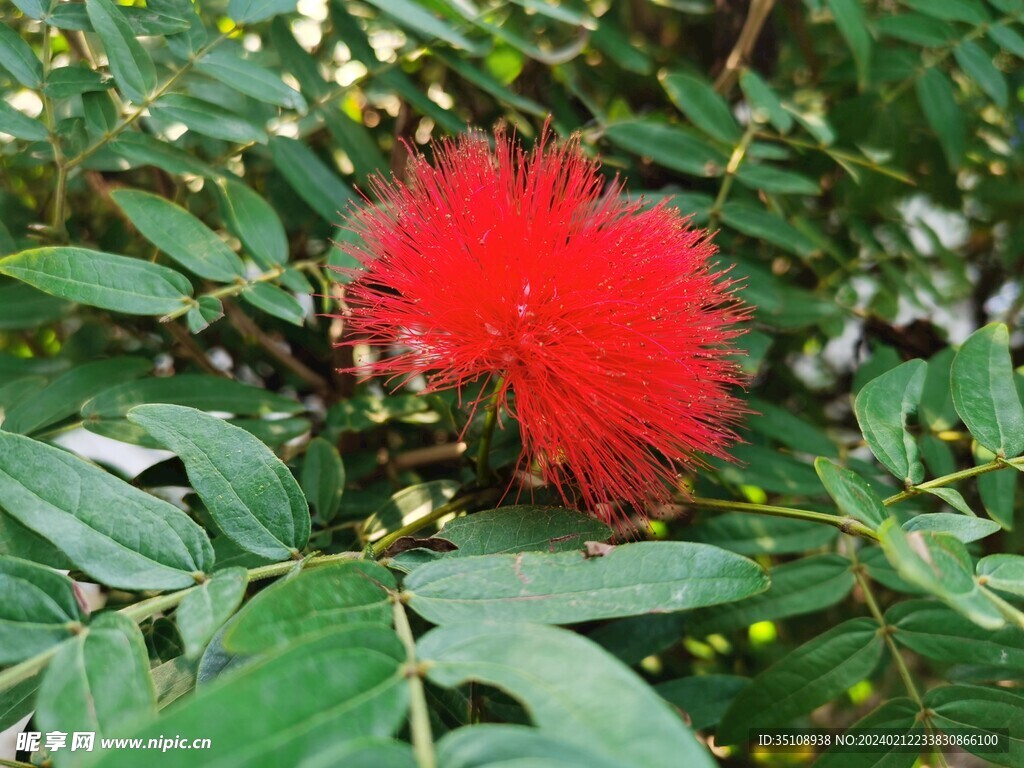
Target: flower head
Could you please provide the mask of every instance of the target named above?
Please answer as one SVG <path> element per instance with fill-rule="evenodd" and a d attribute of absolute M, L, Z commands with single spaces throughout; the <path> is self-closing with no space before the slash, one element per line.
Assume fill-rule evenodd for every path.
<path fill-rule="evenodd" d="M 529 153 L 500 130 L 493 150 L 482 133 L 438 143 L 433 164 L 414 154 L 406 182 L 376 180 L 373 188 L 380 202 L 353 215 L 349 224 L 363 241 L 349 250 L 363 267 L 345 295 L 349 325 L 361 342 L 390 351 L 361 370 L 392 376 L 426 375 L 430 392 L 484 380 L 500 387 L 499 401 L 519 422 L 525 455 L 570 505 L 575 502 L 611 523 L 623 503 L 642 513 L 647 503 L 668 501 L 680 469 L 700 463 L 701 454 L 724 458 L 743 405 L 729 391 L 742 380 L 729 346 L 747 312 L 733 294 L 734 284 L 713 271 L 708 259 L 716 252 L 705 231 L 691 228 L 678 211 L 662 203 L 648 209 L 624 200 L 616 183 L 607 191 L 597 163 L 584 155 L 576 139 L 555 146 L 546 133 Z"/>

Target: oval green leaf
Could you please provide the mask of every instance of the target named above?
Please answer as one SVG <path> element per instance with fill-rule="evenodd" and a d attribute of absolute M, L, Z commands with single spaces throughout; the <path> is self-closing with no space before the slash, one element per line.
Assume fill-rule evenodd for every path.
<path fill-rule="evenodd" d="M 474 620 L 527 621 L 560 624 L 649 613 L 678 611 L 735 601 L 765 590 L 769 581 L 760 567 L 746 558 L 712 546 L 687 542 L 643 542 L 617 546 L 601 556 L 587 558 L 580 552 L 507 554 L 445 559 L 423 565 L 407 577 L 405 584 L 409 607 L 435 624 Z"/>
<path fill-rule="evenodd" d="M 192 284 L 180 273 L 163 266 L 124 256 L 74 247 L 44 247 L 23 251 L 0 259 L 0 272 L 25 282 L 49 294 L 84 304 L 123 313 L 141 315 L 163 315 L 180 309 L 192 294 Z"/>
<path fill-rule="evenodd" d="M 81 412 L 85 419 L 107 419 L 125 416 L 133 406 L 149 403 L 185 405 L 201 410 L 226 412 L 238 415 L 265 415 L 273 413 L 296 413 L 303 410 L 302 404 L 277 393 L 221 377 L 202 374 L 183 374 L 178 376 L 144 379 L 111 387 L 85 404 Z"/>
<path fill-rule="evenodd" d="M 36 718 L 41 730 L 68 733 L 68 747 L 74 732 L 93 732 L 98 746 L 101 738 L 125 735 L 133 725 L 154 715 L 156 710 L 156 697 L 143 637 L 133 621 L 115 612 L 100 615 L 90 626 L 89 630 L 68 643 L 56 655 L 43 676 L 36 705 Z M 80 753 L 67 750 L 52 751 L 57 766 L 80 766 Z"/>
<path fill-rule="evenodd" d="M 138 489 L 63 450 L 21 436 L 0 432 L 0 504 L 7 513 L 65 553 L 75 566 L 106 586 L 135 590 L 184 588 L 195 585 L 195 574 L 210 570 L 214 553 L 205 532 L 181 510 Z"/>
<path fill-rule="evenodd" d="M 916 412 L 921 399 L 928 365 L 923 360 L 911 360 L 871 380 L 857 395 L 854 406 L 857 419 L 869 447 L 879 461 L 902 482 L 915 485 L 924 480 L 924 470 L 916 440 L 907 429 L 907 418 Z"/>
<path fill-rule="evenodd" d="M 881 660 L 885 647 L 885 641 L 876 620 L 860 618 L 844 622 L 801 646 L 757 676 L 736 698 L 724 716 L 717 731 L 718 742 L 726 744 L 742 743 L 747 739 L 749 729 L 769 728 L 786 724 L 797 717 L 808 713 L 838 696 L 868 676 Z"/>
<path fill-rule="evenodd" d="M 541 625 L 514 623 L 495 624 L 477 621 L 433 629 L 417 643 L 417 657 L 428 664 L 427 677 L 436 684 L 452 688 L 472 680 L 499 687 L 522 702 L 537 727 L 546 734 L 597 753 L 623 768 L 713 768 L 714 761 L 674 712 L 634 672 L 599 647 L 573 632 Z"/>
<path fill-rule="evenodd" d="M 176 405 L 153 404 L 138 406 L 128 413 L 128 420 L 142 427 L 183 461 L 190 481 L 221 530 L 243 549 L 266 558 L 281 560 L 296 556 L 306 543 L 310 532 L 309 510 L 299 485 L 286 466 L 257 438 L 245 430 L 198 410 Z"/>
<path fill-rule="evenodd" d="M 85 7 L 94 30 L 102 41 L 113 76 L 124 95 L 137 105 L 144 104 L 156 86 L 156 74 L 154 64 L 145 49 L 136 39 L 129 22 L 112 0 L 86 0 Z"/>
<path fill-rule="evenodd" d="M 77 601 L 71 580 L 62 574 L 32 562 L 14 557 L 0 556 L 0 665 L 16 664 L 74 636 L 81 628 L 82 614 Z"/>
<path fill-rule="evenodd" d="M 184 642 L 186 656 L 193 659 L 199 656 L 215 633 L 235 612 L 243 599 L 248 579 L 247 570 L 239 567 L 231 567 L 217 571 L 211 578 L 189 592 L 181 602 L 174 615 L 178 629 Z"/>
<path fill-rule="evenodd" d="M 222 639 L 223 647 L 232 653 L 255 654 L 293 643 L 301 638 L 345 625 L 364 624 L 391 625 L 392 612 L 388 591 L 396 589 L 396 582 L 387 570 L 373 562 L 353 560 L 319 567 L 278 582 L 262 592 L 250 602 L 232 623 Z"/>
<path fill-rule="evenodd" d="M 197 218 L 183 208 L 157 195 L 136 190 L 122 189 L 114 191 L 111 195 L 143 236 L 186 269 L 203 278 L 223 282 L 231 282 L 246 274 L 241 260 L 216 234 Z"/>
<path fill-rule="evenodd" d="M 1009 352 L 1009 333 L 1005 324 L 992 323 L 974 332 L 963 344 L 954 359 L 951 370 L 951 386 L 954 405 L 965 425 L 978 442 L 999 456 L 1007 458 L 1014 457 L 1024 452 L 1024 410 L 1014 384 L 1014 374 Z"/>

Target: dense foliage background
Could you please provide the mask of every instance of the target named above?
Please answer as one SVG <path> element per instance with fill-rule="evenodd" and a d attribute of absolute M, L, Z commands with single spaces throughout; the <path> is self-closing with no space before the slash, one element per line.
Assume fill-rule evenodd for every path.
<path fill-rule="evenodd" d="M 175 749 L 147 759 L 160 766 L 668 766 L 809 764 L 814 758 L 770 755 L 748 743 L 749 727 L 882 725 L 911 733 L 1010 728 L 1010 751 L 976 758 L 956 749 L 924 750 L 923 763 L 1024 765 L 1024 567 L 1018 489 L 1024 444 L 1022 306 L 1022 76 L 1023 0 L 577 0 L 259 0 L 142 2 L 14 0 L 0 10 L 0 391 L 0 729 L 211 738 L 212 753 Z M 537 491 L 532 506 L 497 506 L 520 449 L 513 426 L 495 432 L 490 462 L 501 477 L 481 486 L 473 469 L 485 414 L 469 426 L 456 398 L 392 392 L 335 371 L 351 363 L 334 310 L 342 291 L 328 265 L 350 266 L 340 214 L 375 172 L 403 174 L 408 149 L 432 138 L 506 120 L 529 142 L 549 115 L 558 135 L 576 133 L 633 195 L 667 197 L 710 230 L 756 312 L 743 341 L 752 412 L 735 464 L 717 463 L 690 479 L 693 492 L 652 524 L 649 539 L 602 548 L 612 531 Z M 59 749 L 20 756 L 57 765 L 138 765 L 137 751 Z M 918 755 L 825 753 L 818 766 L 914 766 Z"/>

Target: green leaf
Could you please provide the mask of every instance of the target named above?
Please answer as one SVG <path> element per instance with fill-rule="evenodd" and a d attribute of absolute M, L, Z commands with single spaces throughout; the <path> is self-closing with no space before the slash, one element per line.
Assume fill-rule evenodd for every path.
<path fill-rule="evenodd" d="M 5 24 L 0 24 L 0 68 L 5 69 L 20 83 L 27 88 L 34 90 L 38 90 L 42 87 L 43 75 L 42 63 L 35 55 L 28 43 L 16 32 Z"/>
<path fill-rule="evenodd" d="M 85 419 L 103 419 L 124 416 L 133 406 L 149 403 L 165 403 L 183 405 L 206 411 L 221 411 L 238 415 L 264 415 L 274 413 L 296 413 L 303 410 L 302 404 L 280 394 L 217 376 L 201 374 L 184 374 L 171 377 L 153 378 L 125 383 L 108 389 L 85 404 L 81 412 Z"/>
<path fill-rule="evenodd" d="M 369 4 L 374 6 L 391 18 L 399 25 L 419 35 L 425 43 L 431 43 L 435 39 L 446 42 L 453 47 L 469 51 L 477 51 L 479 46 L 448 23 L 414 0 L 366 0 Z"/>
<path fill-rule="evenodd" d="M 0 508 L 0 555 L 15 556 L 57 569 L 69 570 L 74 566 L 58 549 L 47 540 L 22 525 Z"/>
<path fill-rule="evenodd" d="M 992 56 L 987 53 L 983 47 L 973 40 L 963 39 L 953 51 L 954 55 L 959 66 L 984 92 L 988 94 L 999 107 L 1005 109 L 1009 101 L 1009 90 L 1004 76 L 993 62 Z"/>
<path fill-rule="evenodd" d="M 302 466 L 301 477 L 301 485 L 306 496 L 310 501 L 321 521 L 328 522 L 337 514 L 345 482 L 345 468 L 337 448 L 322 437 L 315 437 L 307 446 Z"/>
<path fill-rule="evenodd" d="M 1008 346 L 1009 332 L 1004 324 L 992 323 L 971 334 L 958 351 L 951 368 L 952 394 L 955 407 L 967 428 L 980 444 L 1002 457 L 1016 457 L 1024 451 L 1024 410 L 1014 384 L 1014 375 Z"/>
<path fill-rule="evenodd" d="M 266 20 L 283 13 L 288 13 L 295 10 L 298 0 L 229 0 L 226 14 L 238 24 L 250 24 Z"/>
<path fill-rule="evenodd" d="M 244 596 L 248 578 L 247 570 L 239 567 L 230 567 L 216 572 L 212 577 L 189 592 L 179 605 L 174 616 L 185 647 L 187 658 L 197 658 L 217 631 L 239 607 Z"/>
<path fill-rule="evenodd" d="M 697 127 L 716 140 L 732 144 L 739 143 L 742 132 L 726 102 L 715 90 L 710 82 L 694 75 L 685 73 L 663 73 L 659 74 L 659 80 L 674 105 Z"/>
<path fill-rule="evenodd" d="M 766 82 L 762 79 L 751 69 L 744 69 L 740 77 L 740 84 L 744 94 L 754 114 L 755 119 L 768 120 L 782 134 L 788 133 L 793 127 L 793 118 L 783 107 L 780 99 Z"/>
<path fill-rule="evenodd" d="M 673 125 L 646 120 L 613 123 L 605 128 L 605 135 L 610 142 L 626 150 L 642 156 L 649 157 L 656 163 L 666 168 L 699 177 L 714 177 L 722 175 L 728 160 L 724 154 L 687 130 Z"/>
<path fill-rule="evenodd" d="M 538 768 L 614 768 L 620 764 L 580 744 L 574 744 L 538 729 L 520 725 L 496 724 L 480 724 L 459 728 L 445 734 L 437 744 L 437 764 L 450 768 L 482 768 L 489 766 L 500 768 L 522 764 Z"/>
<path fill-rule="evenodd" d="M 110 80 L 99 73 L 83 65 L 74 65 L 54 68 L 48 73 L 44 90 L 51 98 L 58 99 L 68 98 L 90 92 L 103 92 L 112 86 Z"/>
<path fill-rule="evenodd" d="M 124 158 L 133 164 L 133 167 L 150 165 L 161 169 L 173 175 L 213 176 L 214 172 L 210 167 L 188 153 L 166 142 L 141 132 L 124 132 L 108 145 L 114 154 Z"/>
<path fill-rule="evenodd" d="M 15 281 L 6 282 L 0 286 L 0 330 L 22 330 L 31 329 L 59 319 L 71 310 L 71 304 L 37 290 L 26 284 Z"/>
<path fill-rule="evenodd" d="M 278 136 L 270 139 L 269 146 L 275 164 L 298 195 L 327 222 L 338 223 L 348 203 L 357 199 L 350 187 L 341 180 L 335 171 L 330 168 L 303 142 L 289 138 Z"/>
<path fill-rule="evenodd" d="M 1009 669 L 1024 669 L 1024 630 L 1015 626 L 1008 626 L 994 632 L 984 629 L 958 613 L 934 601 L 913 600 L 899 603 L 891 607 L 885 614 L 886 624 L 894 628 L 892 636 L 900 644 L 929 659 L 958 663 L 967 660 L 974 664 L 982 664 Z"/>
<path fill-rule="evenodd" d="M 688 531 L 689 537 L 696 541 L 715 545 L 743 555 L 799 553 L 829 545 L 839 534 L 838 529 L 812 522 L 737 512 L 733 513 L 717 514 L 689 527 Z"/>
<path fill-rule="evenodd" d="M 145 103 L 156 86 L 156 74 L 154 65 L 146 50 L 136 39 L 130 24 L 112 0 L 86 0 L 85 5 L 91 25 L 102 42 L 108 59 L 110 69 L 121 91 L 133 102 L 138 105 Z"/>
<path fill-rule="evenodd" d="M 285 264 L 288 259 L 288 241 L 282 224 L 272 207 L 257 193 L 244 184 L 230 179 L 218 178 L 217 184 L 225 220 L 229 227 L 240 239 L 248 252 L 259 265 L 266 269 Z"/>
<path fill-rule="evenodd" d="M 266 446 L 250 433 L 218 418 L 194 409 L 176 405 L 153 404 L 137 406 L 128 413 L 128 420 L 142 427 L 183 461 L 191 484 L 224 534 L 245 550 L 264 557 L 282 560 L 296 556 L 306 543 L 310 532 L 309 510 L 301 489 L 289 470 Z"/>
<path fill-rule="evenodd" d="M 278 287 L 265 282 L 258 282 L 248 287 L 241 293 L 241 297 L 248 303 L 269 314 L 301 327 L 304 322 L 305 312 L 301 304 L 289 293 Z"/>
<path fill-rule="evenodd" d="M 742 184 L 756 191 L 778 194 L 817 195 L 822 193 L 818 182 L 802 174 L 767 164 L 757 164 L 745 163 L 740 166 L 735 175 L 736 180 Z"/>
<path fill-rule="evenodd" d="M 117 613 L 110 612 L 99 616 L 86 631 L 64 646 L 53 659 L 43 676 L 39 689 L 35 716 L 42 731 L 81 732 L 95 732 L 97 745 L 103 737 L 124 735 L 137 722 L 153 716 L 156 710 L 155 689 L 149 673 L 149 663 L 142 635 L 133 621 Z M 80 765 L 79 755 L 66 749 L 50 753 L 58 766 Z"/>
<path fill-rule="evenodd" d="M 990 39 L 996 43 L 1002 48 L 1008 52 L 1018 57 L 1024 57 L 1024 36 L 1013 29 L 1006 23 L 993 25 L 989 28 L 987 33 Z"/>
<path fill-rule="evenodd" d="M 63 450 L 21 436 L 0 432 L 0 506 L 20 523 L 55 545 L 80 569 L 104 585 L 132 590 L 184 588 L 195 584 L 194 574 L 208 571 L 213 561 L 211 544 L 203 531 L 183 511 L 126 483 Z"/>
<path fill-rule="evenodd" d="M 7 103 L 4 99 L 0 97 L 0 133 L 6 133 L 18 139 L 29 141 L 48 141 L 49 133 L 45 125 L 41 122 L 24 114 Z"/>
<path fill-rule="evenodd" d="M 613 533 L 607 526 L 589 515 L 563 508 L 534 506 L 512 506 L 477 512 L 471 515 L 455 518 L 447 523 L 436 536 L 455 544 L 459 548 L 447 556 L 454 557 L 536 551 L 543 552 L 580 551 L 586 541 L 607 541 Z"/>
<path fill-rule="evenodd" d="M 684 712 L 693 728 L 702 731 L 718 724 L 736 696 L 750 684 L 750 679 L 731 675 L 713 674 L 700 674 L 659 684 L 655 688 L 662 697 Z"/>
<path fill-rule="evenodd" d="M 1012 554 L 994 554 L 982 558 L 977 565 L 977 571 L 978 583 L 997 590 L 1024 597 L 1024 556 Z"/>
<path fill-rule="evenodd" d="M 0 728 L 6 731 L 23 719 L 28 717 L 35 710 L 35 699 L 40 680 L 40 674 L 38 673 L 23 681 L 0 692 Z"/>
<path fill-rule="evenodd" d="M 472 680 L 495 686 L 521 701 L 542 733 L 594 752 L 624 768 L 712 768 L 714 761 L 672 711 L 637 675 L 597 646 L 574 633 L 551 627 L 527 624 L 497 624 L 475 621 L 434 629 L 420 639 L 416 656 L 427 665 L 427 677 L 439 686 L 454 687 Z"/>
<path fill-rule="evenodd" d="M 808 557 L 774 567 L 769 572 L 771 586 L 767 591 L 736 603 L 696 611 L 692 614 L 688 634 L 697 637 L 733 631 L 761 621 L 772 620 L 814 612 L 839 602 L 850 592 L 854 583 L 850 560 L 836 554 L 823 554 Z"/>
<path fill-rule="evenodd" d="M 224 316 L 223 306 L 219 299 L 208 296 L 200 296 L 197 300 L 197 306 L 191 308 L 185 317 L 191 333 L 196 335 Z"/>
<path fill-rule="evenodd" d="M 899 746 L 892 746 L 888 752 L 882 752 L 883 747 L 879 746 L 879 752 L 852 752 L 849 748 L 836 745 L 831 748 L 818 758 L 814 768 L 912 768 L 917 762 L 918 754 L 904 749 Z M 915 739 L 924 729 L 924 724 L 919 718 L 920 706 L 909 698 L 895 698 L 887 701 L 850 727 L 848 732 L 862 732 L 874 729 L 894 729 L 910 735 L 910 739 Z"/>
<path fill-rule="evenodd" d="M 253 142 L 266 144 L 267 136 L 263 128 L 236 114 L 218 105 L 189 96 L 173 93 L 161 97 L 159 101 L 150 108 L 151 114 L 164 120 L 180 122 L 196 133 L 230 142 L 243 144 Z"/>
<path fill-rule="evenodd" d="M 863 387 L 857 395 L 854 406 L 856 417 L 870 449 L 879 461 L 902 482 L 915 485 L 924 480 L 924 470 L 916 440 L 907 430 L 907 417 L 917 412 L 921 400 L 928 365 L 922 360 L 911 360 L 876 377 Z"/>
<path fill-rule="evenodd" d="M 360 626 L 370 624 L 391 626 L 392 610 L 387 590 L 396 590 L 395 580 L 385 568 L 372 562 L 353 559 L 301 572 L 291 578 L 278 581 L 251 601 L 230 625 L 222 640 L 225 649 L 234 653 L 254 654 L 289 645 L 305 637 L 320 634 L 325 630 L 349 625 Z"/>
<path fill-rule="evenodd" d="M 862 91 L 866 88 L 870 78 L 872 44 L 871 37 L 866 24 L 866 15 L 863 7 L 859 0 L 828 0 L 828 5 L 833 15 L 837 27 L 849 46 L 855 60 L 857 71 L 858 85 Z"/>
<path fill-rule="evenodd" d="M 953 42 L 958 36 L 956 28 L 951 24 L 944 21 L 919 14 L 911 13 L 892 16 L 879 16 L 874 21 L 874 26 L 878 33 L 885 37 L 890 37 L 924 47 L 938 47 Z"/>
<path fill-rule="evenodd" d="M 967 130 L 963 111 L 956 101 L 953 86 L 948 76 L 939 67 L 928 67 L 916 81 L 917 97 L 925 118 L 938 139 L 951 169 L 957 170 L 960 166 L 967 145 Z"/>
<path fill-rule="evenodd" d="M 885 649 L 885 642 L 877 621 L 867 618 L 859 618 L 844 622 L 799 647 L 755 677 L 749 686 L 739 693 L 724 716 L 717 731 L 718 743 L 734 744 L 746 741 L 749 729 L 761 729 L 784 725 L 830 701 L 870 675 L 880 661 Z"/>
<path fill-rule="evenodd" d="M 174 734 L 187 739 L 210 738 L 211 748 L 203 751 L 202 764 L 224 768 L 296 765 L 342 743 L 370 737 L 390 737 L 406 717 L 407 697 L 405 678 L 395 655 L 402 647 L 390 629 L 364 627 L 329 633 L 292 646 L 279 655 L 250 664 L 204 687 L 193 697 L 168 710 L 163 716 L 132 735 L 144 742 Z M 140 758 L 131 750 L 108 750 L 97 764 L 97 768 L 137 768 Z M 160 768 L 195 768 L 197 759 L 189 749 L 164 752 L 159 759 Z"/>
<path fill-rule="evenodd" d="M 964 749 L 978 755 L 995 764 L 1016 767 L 1024 764 L 1024 738 L 1021 731 L 1021 723 L 1024 718 L 1024 698 L 1009 690 L 966 685 L 950 685 L 931 689 L 924 695 L 924 706 L 930 710 L 930 720 L 941 730 L 955 730 L 976 737 L 988 734 L 997 729 L 1009 729 L 1009 738 L 1002 742 L 1008 746 L 1008 751 L 997 751 L 992 748 L 973 746 L 967 740 Z"/>
<path fill-rule="evenodd" d="M 554 623 L 570 623 L 664 611 L 678 611 L 739 600 L 766 589 L 769 581 L 759 566 L 743 557 L 712 546 L 687 542 L 645 542 L 619 545 L 601 556 L 586 558 L 581 552 L 504 554 L 446 559 L 422 565 L 405 579 L 409 607 L 435 624 L 484 619 Z"/>
<path fill-rule="evenodd" d="M 766 241 L 794 254 L 807 257 L 818 250 L 814 242 L 780 215 L 757 206 L 740 202 L 727 202 L 720 212 L 722 221 L 735 230 L 748 236 Z"/>
<path fill-rule="evenodd" d="M 244 266 L 236 254 L 209 228 L 185 209 L 157 195 L 136 190 L 121 189 L 114 191 L 111 195 L 142 235 L 182 266 L 197 275 L 206 279 L 223 282 L 231 282 L 245 275 Z"/>
<path fill-rule="evenodd" d="M 84 304 L 114 311 L 140 315 L 163 315 L 179 309 L 192 294 L 192 287 L 188 280 L 178 272 L 162 266 L 133 258 L 76 247 L 44 247 L 24 251 L 0 259 L 0 273 L 19 279 L 49 294 Z"/>
<path fill-rule="evenodd" d="M 951 21 L 959 21 L 976 25 L 983 24 L 990 21 L 990 17 L 980 0 L 944 0 L 940 3 L 936 3 L 929 0 L 901 0 L 906 6 L 936 18 Z"/>
<path fill-rule="evenodd" d="M 21 10 L 25 15 L 37 20 L 41 20 L 46 14 L 50 4 L 50 0 L 46 0 L 46 6 L 43 5 L 43 0 L 12 0 L 13 4 Z"/>
<path fill-rule="evenodd" d="M 902 527 L 906 532 L 919 531 L 934 531 L 950 534 L 962 542 L 967 543 L 981 539 L 1000 530 L 999 524 L 988 519 L 976 517 L 967 517 L 961 514 L 950 513 L 919 514 L 906 522 Z"/>
<path fill-rule="evenodd" d="M 228 50 L 222 46 L 209 52 L 196 62 L 196 68 L 237 91 L 263 102 L 289 109 L 305 112 L 307 108 L 306 102 L 300 93 L 282 81 L 278 75 L 271 71 L 242 57 L 240 50 Z"/>
<path fill-rule="evenodd" d="M 962 542 L 949 534 L 927 531 L 903 532 L 896 519 L 889 519 L 878 528 L 882 546 L 889 561 L 902 578 L 932 594 L 979 625 L 989 629 L 999 629 L 1006 623 L 999 611 L 978 587 L 973 576 L 971 559 Z"/>
<path fill-rule="evenodd" d="M 814 464 L 816 470 L 829 495 L 833 498 L 842 514 L 860 520 L 875 529 L 888 515 L 881 499 L 868 482 L 851 470 L 841 467 L 830 460 L 818 457 Z"/>
<path fill-rule="evenodd" d="M 152 368 L 152 362 L 142 358 L 119 357 L 80 365 L 59 376 L 46 386 L 36 392 L 31 399 L 9 410 L 3 421 L 3 430 L 27 435 L 36 432 L 78 412 L 82 404 L 112 386 L 141 376 Z"/>
<path fill-rule="evenodd" d="M 0 556 L 0 665 L 14 664 L 45 651 L 52 646 L 72 637 L 81 630 L 82 614 L 77 601 L 71 580 L 58 572 L 32 562 L 14 557 Z"/>

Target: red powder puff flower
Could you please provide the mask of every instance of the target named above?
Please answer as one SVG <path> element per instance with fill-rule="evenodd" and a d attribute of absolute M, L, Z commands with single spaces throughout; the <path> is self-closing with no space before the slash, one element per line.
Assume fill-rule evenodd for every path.
<path fill-rule="evenodd" d="M 481 133 L 439 143 L 433 166 L 418 153 L 411 160 L 406 183 L 377 179 L 372 187 L 380 202 L 353 215 L 349 225 L 363 243 L 348 249 L 364 268 L 346 292 L 347 319 L 359 342 L 390 351 L 359 370 L 373 374 L 410 377 L 425 373 L 430 392 L 478 381 L 497 382 L 499 403 L 519 422 L 526 461 L 532 461 L 568 504 L 575 500 L 608 523 L 620 519 L 622 503 L 643 514 L 645 505 L 669 500 L 679 469 L 699 464 L 701 454 L 722 458 L 736 437 L 731 428 L 745 409 L 729 390 L 743 381 L 729 346 L 747 312 L 733 293 L 734 283 L 715 273 L 708 263 L 715 250 L 705 231 L 692 229 L 677 210 L 661 204 L 647 210 L 623 199 L 617 183 L 604 194 L 598 163 L 584 156 L 576 139 L 555 147 L 546 134 L 529 153 L 500 130 L 493 151 Z"/>

